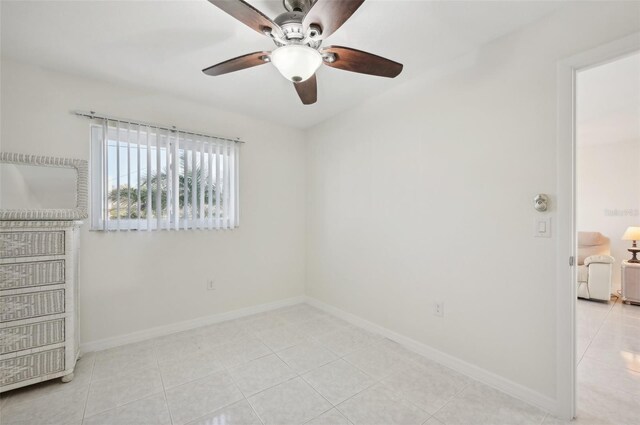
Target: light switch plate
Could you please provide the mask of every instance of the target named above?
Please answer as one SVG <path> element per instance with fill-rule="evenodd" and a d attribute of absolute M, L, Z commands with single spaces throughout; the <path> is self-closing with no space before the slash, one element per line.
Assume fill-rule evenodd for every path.
<path fill-rule="evenodd" d="M 534 222 L 534 236 L 542 238 L 550 238 L 552 234 L 551 229 L 551 217 L 535 217 Z"/>

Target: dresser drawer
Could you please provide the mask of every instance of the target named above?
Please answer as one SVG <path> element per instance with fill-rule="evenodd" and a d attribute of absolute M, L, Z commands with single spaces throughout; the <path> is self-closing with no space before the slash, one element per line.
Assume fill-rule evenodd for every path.
<path fill-rule="evenodd" d="M 65 312 L 65 292 L 63 288 L 59 290 L 46 291 L 4 296 L 0 297 L 0 322 L 6 322 L 43 316 L 61 313 Z"/>
<path fill-rule="evenodd" d="M 34 256 L 63 255 L 65 252 L 65 231 L 26 231 L 24 232 L 4 232 L 0 233 L 0 258 L 30 257 Z"/>
<path fill-rule="evenodd" d="M 19 382 L 52 374 L 57 372 L 64 371 L 65 367 L 65 356 L 64 347 L 59 349 L 51 350 L 3 360 L 0 360 L 0 386 L 9 385 Z"/>
<path fill-rule="evenodd" d="M 0 264 L 0 290 L 15 289 L 30 287 L 64 283 L 65 279 L 65 264 L 64 260 L 20 263 Z"/>
<path fill-rule="evenodd" d="M 0 329 L 0 355 L 54 344 L 64 342 L 65 338 L 65 319 L 57 319 L 55 320 L 26 324 L 8 328 Z"/>

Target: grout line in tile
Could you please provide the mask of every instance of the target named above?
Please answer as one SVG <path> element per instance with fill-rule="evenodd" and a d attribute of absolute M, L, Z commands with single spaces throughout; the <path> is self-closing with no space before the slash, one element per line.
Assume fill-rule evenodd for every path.
<path fill-rule="evenodd" d="M 126 407 L 134 403 L 154 397 L 159 395 L 163 392 L 159 391 L 152 394 L 150 394 L 140 398 L 136 398 L 135 400 L 127 401 L 126 403 L 118 405 L 109 409 L 97 412 L 88 417 L 83 419 L 88 419 L 93 417 L 94 416 L 100 415 L 119 409 Z M 165 403 L 166 401 L 166 396 L 165 398 Z M 169 411 L 168 407 L 168 403 L 167 408 Z"/>
<path fill-rule="evenodd" d="M 424 422 L 423 421 L 421 425 L 425 425 L 430 420 L 433 418 L 436 420 L 437 420 L 431 413 L 430 415 Z M 427 413 L 429 413 L 428 411 Z"/>
<path fill-rule="evenodd" d="M 321 367 L 325 366 L 338 360 L 342 360 L 355 367 L 374 381 L 372 384 L 337 404 L 333 404 L 315 389 L 302 375 L 299 375 L 308 385 L 328 402 L 345 417 L 347 416 L 337 407 L 340 405 L 379 384 L 390 391 L 397 395 L 403 400 L 420 410 L 432 416 L 432 414 L 409 400 L 403 395 L 383 384 L 381 381 L 394 374 L 391 374 L 386 377 L 381 379 L 375 378 L 356 366 L 352 364 L 344 358 L 354 353 L 375 345 L 380 341 L 375 342 L 368 343 L 360 349 L 348 353 L 341 356 L 322 344 L 317 342 L 323 347 L 337 356 L 337 358 L 327 363 L 309 371 L 303 372 L 306 374 Z M 420 366 L 420 364 L 410 359 L 406 359 L 415 366 Z M 467 388 L 468 384 L 451 398 L 452 399 Z"/>
<path fill-rule="evenodd" d="M 236 400 L 238 401 L 231 402 L 217 408 L 189 421 L 188 423 L 190 423 L 206 416 L 219 410 L 223 409 L 232 405 L 242 400 Z M 241 389 L 238 387 L 230 373 L 229 373 L 227 368 L 225 368 L 224 372 L 227 373 L 233 382 L 233 384 L 243 397 L 244 399 L 248 401 L 244 395 Z M 171 389 L 184 385 L 185 385 L 214 374 L 223 372 L 224 371 L 219 371 L 196 379 L 183 384 L 177 385 Z M 173 423 L 173 419 L 172 417 L 172 425 Z M 167 405 L 168 407 L 168 400 Z M 165 394 L 166 397 L 166 391 Z M 170 407 L 169 410 L 170 412 Z"/>
<path fill-rule="evenodd" d="M 331 407 L 318 415 L 302 423 L 302 425 L 303 425 L 307 424 L 323 415 L 328 412 L 336 408 L 332 404 Z"/>
<path fill-rule="evenodd" d="M 593 337 L 589 339 L 589 342 L 586 347 L 579 359 L 577 359 L 576 366 L 576 370 L 579 365 L 591 346 L 591 345 L 595 339 L 599 334 L 604 324 L 614 307 L 618 302 L 620 298 L 616 296 L 616 300 L 610 306 L 602 320 L 598 326 L 595 333 Z M 576 339 L 577 337 L 577 331 L 576 333 Z M 588 300 L 584 302 L 589 302 Z"/>
<path fill-rule="evenodd" d="M 249 400 L 245 398 L 245 400 L 258 419 L 262 425 L 265 425 L 265 422 L 259 414 L 255 409 L 253 405 L 249 402 Z"/>
<path fill-rule="evenodd" d="M 310 421 L 325 413 L 330 410 L 336 408 L 337 411 L 337 406 L 332 403 L 310 384 L 302 375 L 303 374 L 291 369 L 295 375 L 292 377 L 284 381 L 262 390 L 250 396 L 253 397 L 261 393 L 277 386 L 283 384 L 292 380 L 298 378 L 302 379 L 309 387 L 321 397 L 328 402 L 331 408 L 323 412 L 319 415 L 309 420 Z M 302 341 L 294 346 L 302 344 L 306 342 L 315 342 L 324 348 L 331 352 L 337 356 L 337 358 L 327 363 L 317 367 L 314 370 L 326 365 L 332 362 L 342 359 L 338 354 L 334 353 L 327 347 L 317 341 L 312 340 L 308 341 Z M 260 416 L 242 390 L 238 388 L 241 393 L 245 399 L 249 404 L 258 418 L 264 425 L 264 422 Z M 276 351 L 271 350 L 273 355 L 274 354 L 290 368 L 292 367 L 284 360 L 280 357 Z M 354 395 L 354 396 L 378 383 L 374 378 L 375 383 Z M 235 384 L 236 382 L 232 375 L 230 375 Z M 307 373 L 311 371 L 307 371 L 303 373 Z M 343 416 L 344 414 L 338 410 Z M 259 357 L 265 357 L 267 355 Z M 271 348 L 267 346 L 269 349 Z"/>
<path fill-rule="evenodd" d="M 250 407 L 262 425 L 265 425 L 265 421 L 263 419 L 259 414 L 255 408 L 249 400 L 249 399 L 245 397 L 244 399 Z M 244 398 L 244 393 L 243 396 Z"/>
<path fill-rule="evenodd" d="M 251 408 L 254 413 L 262 425 L 265 425 L 263 420 L 248 399 L 244 393 L 237 384 L 236 380 L 233 376 L 229 371 L 230 369 L 244 365 L 245 365 L 251 362 L 275 353 L 269 347 L 265 345 L 271 352 L 269 355 L 269 353 L 244 363 L 240 365 L 229 367 L 221 363 L 224 370 L 230 377 L 234 385 L 238 390 L 244 399 Z M 237 401 L 228 405 L 217 409 L 218 410 L 231 405 L 237 403 Z M 215 412 L 215 410 L 213 411 L 206 414 L 209 414 Z"/>
<path fill-rule="evenodd" d="M 167 395 L 166 393 L 167 389 L 164 383 L 164 379 L 162 375 L 162 371 L 161 371 L 159 362 L 157 356 L 156 357 L 156 363 L 158 370 L 159 376 L 160 374 L 161 384 L 163 389 L 163 393 L 166 407 L 169 414 L 169 418 L 172 425 L 174 424 L 173 416 L 168 401 Z"/>
<path fill-rule="evenodd" d="M 612 365 L 608 362 L 599 358 L 595 357 L 587 356 L 589 360 L 604 365 L 608 366 L 611 368 L 621 372 L 625 371 L 627 372 L 631 372 L 631 375 L 640 375 L 640 371 L 626 367 L 627 366 L 620 366 Z M 630 351 L 625 351 L 628 352 Z"/>
<path fill-rule="evenodd" d="M 319 395 L 332 406 L 332 408 L 336 407 L 336 404 L 335 404 L 330 401 L 322 394 L 308 381 L 301 375 L 299 375 L 299 378 L 304 382 L 315 392 Z"/>
<path fill-rule="evenodd" d="M 397 371 L 382 378 L 378 378 L 374 377 L 350 362 L 345 358 L 356 352 L 364 350 L 366 347 L 361 350 L 358 350 L 352 353 L 347 354 L 339 358 L 344 361 L 353 366 L 376 382 L 363 390 L 357 393 L 340 403 L 340 404 L 348 400 L 378 384 L 382 385 L 382 386 L 398 396 L 405 401 L 417 408 L 433 416 L 432 414 L 408 399 L 400 392 L 393 389 L 381 382 L 399 373 L 403 372 L 403 370 Z M 468 382 L 457 392 L 446 401 L 445 405 L 451 400 L 464 391 L 469 386 Z M 410 358 L 405 358 L 413 367 L 423 368 L 423 366 L 419 363 Z M 371 343 L 366 346 L 373 346 L 377 343 Z M 435 362 L 440 366 L 444 366 L 439 363 Z M 402 357 L 404 356 L 400 355 L 398 356 Z"/>
<path fill-rule="evenodd" d="M 96 361 L 97 355 L 94 355 L 93 361 L 91 366 L 91 370 L 89 379 L 89 383 L 87 388 L 87 392 L 83 409 L 82 419 L 81 423 L 84 423 L 86 413 L 86 409 L 88 404 L 88 400 L 91 392 L 91 388 L 93 383 L 93 375 Z"/>
<path fill-rule="evenodd" d="M 549 413 L 546 413 L 541 422 L 540 421 L 540 425 L 542 425 L 545 421 L 550 415 Z"/>
<path fill-rule="evenodd" d="M 471 382 L 469 382 L 459 391 L 454 395 L 448 399 L 445 403 L 432 414 L 432 417 L 441 422 L 439 418 L 436 417 L 437 413 L 441 411 L 442 410 L 471 386 Z M 473 380 L 473 381 L 478 382 L 480 381 L 477 381 Z M 470 380 L 471 381 L 471 377 Z"/>
<path fill-rule="evenodd" d="M 262 425 L 266 424 L 265 423 L 261 416 L 258 413 L 255 408 L 251 403 L 244 393 L 238 386 L 235 379 L 231 373 L 229 373 L 229 368 L 227 368 L 224 364 L 223 366 L 224 368 L 231 378 L 231 379 L 238 390 L 242 395 L 244 400 L 250 407 Z"/>

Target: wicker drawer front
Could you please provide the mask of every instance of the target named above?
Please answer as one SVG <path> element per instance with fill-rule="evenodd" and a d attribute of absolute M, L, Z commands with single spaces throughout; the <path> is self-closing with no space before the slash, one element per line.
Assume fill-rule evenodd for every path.
<path fill-rule="evenodd" d="M 2 329 L 0 329 L 0 355 L 44 346 L 64 342 L 65 338 L 64 328 L 65 324 L 65 319 L 58 319 L 49 321 L 28 324 Z"/>
<path fill-rule="evenodd" d="M 0 258 L 8 258 L 38 256 L 53 255 L 63 255 L 65 250 L 65 244 L 64 231 L 40 231 L 34 232 L 28 231 L 26 232 L 6 232 L 0 233 Z"/>
<path fill-rule="evenodd" d="M 0 265 L 0 290 L 15 289 L 36 286 L 64 283 L 65 279 L 64 260 L 6 264 Z"/>
<path fill-rule="evenodd" d="M 8 385 L 62 371 L 65 369 L 64 359 L 65 355 L 64 348 L 60 348 L 54 350 L 46 351 L 8 359 L 0 361 L 0 386 Z"/>
<path fill-rule="evenodd" d="M 65 293 L 63 289 L 58 290 L 13 295 L 0 297 L 0 322 L 6 322 L 30 318 L 61 313 L 65 312 Z"/>

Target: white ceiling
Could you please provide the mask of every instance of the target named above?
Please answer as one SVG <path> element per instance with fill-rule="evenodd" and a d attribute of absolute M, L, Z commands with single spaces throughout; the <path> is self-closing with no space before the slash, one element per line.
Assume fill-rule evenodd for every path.
<path fill-rule="evenodd" d="M 324 67 L 318 71 L 319 90 L 317 105 L 302 106 L 292 86 L 270 64 L 218 77 L 209 77 L 202 74 L 201 69 L 227 59 L 260 50 L 274 48 L 271 41 L 238 22 L 204 0 L 162 1 L 2 1 L 1 39 L 3 56 L 57 70 L 170 93 L 227 109 L 301 128 L 307 128 L 359 103 L 372 94 L 386 90 L 445 62 L 470 52 L 489 41 L 513 31 L 550 13 L 561 6 L 560 2 L 527 1 L 423 1 L 367 0 L 347 23 L 324 43 L 353 47 L 393 59 L 405 65 L 403 73 L 393 80 L 351 73 Z M 272 18 L 284 10 L 281 1 L 251 0 L 252 4 Z"/>
<path fill-rule="evenodd" d="M 611 144 L 616 143 L 633 142 L 640 143 L 640 52 L 625 57 L 578 73 L 577 80 L 577 91 L 576 112 L 577 130 L 576 135 L 577 143 L 581 145 Z"/>

